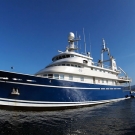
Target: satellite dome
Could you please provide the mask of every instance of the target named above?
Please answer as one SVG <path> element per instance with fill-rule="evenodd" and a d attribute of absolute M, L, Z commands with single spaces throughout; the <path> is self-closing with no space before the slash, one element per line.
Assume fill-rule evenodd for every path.
<path fill-rule="evenodd" d="M 74 33 L 70 32 L 68 38 L 68 40 L 73 40 L 75 37 Z"/>

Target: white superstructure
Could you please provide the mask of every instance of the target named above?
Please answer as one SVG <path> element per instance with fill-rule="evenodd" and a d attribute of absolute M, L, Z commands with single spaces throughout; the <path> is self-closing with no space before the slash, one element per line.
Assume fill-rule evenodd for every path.
<path fill-rule="evenodd" d="M 52 60 L 53 62 L 43 69 L 36 73 L 37 76 L 40 76 L 48 78 L 65 80 L 68 81 L 80 82 L 85 83 L 95 84 L 112 85 L 121 85 L 122 83 L 129 82 L 130 84 L 131 80 L 124 71 L 120 68 L 118 70 L 115 59 L 111 56 L 109 49 L 109 48 L 106 47 L 105 41 L 103 38 L 103 47 L 101 51 L 101 61 L 100 59 L 97 63 L 93 62 L 93 58 L 91 57 L 89 51 L 87 54 L 83 55 L 76 52 L 74 51 L 78 49 L 76 45 L 74 43 L 75 41 L 79 41 L 81 39 L 75 39 L 75 37 L 74 33 L 70 32 L 69 35 L 68 40 L 69 44 L 65 52 L 59 51 L 59 54 L 53 57 Z M 103 58 L 103 54 L 104 52 L 108 52 L 109 59 L 108 60 L 104 60 Z M 110 65 L 106 66 L 103 64 L 106 62 L 110 62 Z M 126 75 L 120 77 L 119 74 L 121 73 L 121 71 Z"/>

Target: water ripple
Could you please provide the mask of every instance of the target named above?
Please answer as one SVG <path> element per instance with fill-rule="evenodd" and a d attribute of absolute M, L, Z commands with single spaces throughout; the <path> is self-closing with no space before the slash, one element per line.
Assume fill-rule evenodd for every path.
<path fill-rule="evenodd" d="M 127 100 L 101 105 L 76 109 L 57 111 L 30 112 L 12 111 L 0 110 L 0 135 L 134 135 L 135 131 L 135 99 L 131 99 Z"/>

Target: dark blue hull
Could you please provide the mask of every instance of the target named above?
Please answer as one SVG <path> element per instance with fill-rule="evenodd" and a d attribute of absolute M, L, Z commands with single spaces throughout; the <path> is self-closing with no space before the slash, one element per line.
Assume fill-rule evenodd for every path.
<path fill-rule="evenodd" d="M 88 105 L 92 105 L 102 103 L 110 102 L 112 101 L 124 99 L 126 97 L 130 96 L 130 91 L 128 90 L 123 89 L 123 87 L 117 86 L 101 85 L 95 84 L 91 84 L 75 82 L 45 78 L 21 74 L 0 71 L 0 105 L 7 106 L 22 107 L 43 108 L 47 108 L 52 107 L 50 108 L 67 107 L 79 106 Z"/>

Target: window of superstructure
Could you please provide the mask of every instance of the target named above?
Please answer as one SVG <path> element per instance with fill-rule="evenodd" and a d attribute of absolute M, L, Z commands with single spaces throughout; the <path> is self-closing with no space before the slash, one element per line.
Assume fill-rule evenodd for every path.
<path fill-rule="evenodd" d="M 93 81 L 94 85 L 96 82 L 95 81 L 95 77 L 93 77 Z"/>
<path fill-rule="evenodd" d="M 71 64 L 72 67 L 75 67 L 73 66 L 75 65 Z"/>
<path fill-rule="evenodd" d="M 66 58 L 70 57 L 70 55 L 66 55 Z"/>
<path fill-rule="evenodd" d="M 69 75 L 69 80 L 73 80 L 73 76 L 71 75 Z"/>
<path fill-rule="evenodd" d="M 54 74 L 54 78 L 57 79 L 59 79 L 59 74 Z"/>
<path fill-rule="evenodd" d="M 62 56 L 59 56 L 59 59 L 62 59 Z"/>
<path fill-rule="evenodd" d="M 69 56 L 74 57 L 73 53 L 72 55 Z"/>
<path fill-rule="evenodd" d="M 98 79 L 98 83 L 100 83 L 100 79 Z"/>
<path fill-rule="evenodd" d="M 62 66 L 65 66 L 65 64 L 62 64 Z"/>
<path fill-rule="evenodd" d="M 70 64 L 65 64 L 68 66 L 70 66 Z"/>
<path fill-rule="evenodd" d="M 66 56 L 64 55 L 62 55 L 62 58 L 66 58 Z"/>
<path fill-rule="evenodd" d="M 104 83 L 104 79 L 102 79 L 102 83 Z"/>
<path fill-rule="evenodd" d="M 47 74 L 42 75 L 47 78 Z"/>
<path fill-rule="evenodd" d="M 86 64 L 89 62 L 87 60 L 83 60 L 83 63 Z"/>
<path fill-rule="evenodd" d="M 93 70 L 93 68 L 90 69 Z"/>
<path fill-rule="evenodd" d="M 84 77 L 80 77 L 80 80 L 83 81 L 84 81 Z"/>
<path fill-rule="evenodd" d="M 55 56 L 52 60 L 52 61 L 56 61 L 56 57 Z"/>
<path fill-rule="evenodd" d="M 77 65 L 74 66 L 77 67 Z"/>
<path fill-rule="evenodd" d="M 60 79 L 64 79 L 64 75 L 62 74 L 60 74 Z"/>
<path fill-rule="evenodd" d="M 48 74 L 48 78 L 53 78 L 53 74 Z"/>
<path fill-rule="evenodd" d="M 82 67 L 78 65 L 79 69 L 80 68 Z"/>

